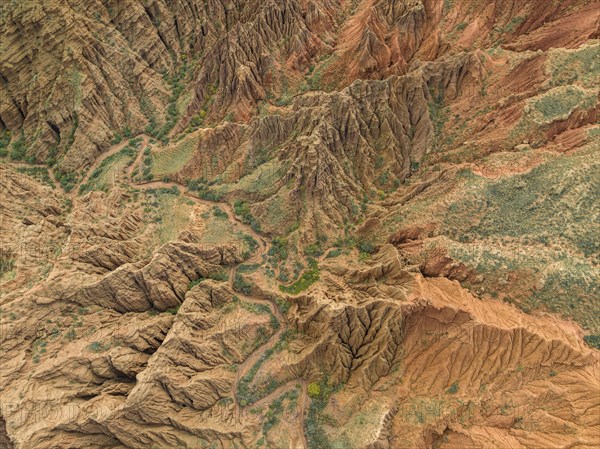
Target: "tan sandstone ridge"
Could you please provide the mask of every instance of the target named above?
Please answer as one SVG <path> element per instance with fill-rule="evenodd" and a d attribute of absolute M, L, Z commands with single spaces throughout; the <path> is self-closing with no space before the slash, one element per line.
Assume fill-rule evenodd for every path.
<path fill-rule="evenodd" d="M 0 5 L 0 448 L 178 448 L 401 449 L 430 448 L 597 448 L 600 444 L 600 269 L 600 219 L 599 34 L 600 3 L 592 1 L 325 0 L 27 1 Z"/>

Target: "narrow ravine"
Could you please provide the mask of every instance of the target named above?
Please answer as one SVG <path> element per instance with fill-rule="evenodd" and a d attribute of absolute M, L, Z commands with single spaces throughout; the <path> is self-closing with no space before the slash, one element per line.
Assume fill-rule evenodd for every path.
<path fill-rule="evenodd" d="M 256 304 L 267 305 L 272 313 L 280 324 L 278 330 L 262 345 L 253 352 L 248 358 L 238 365 L 235 380 L 232 386 L 231 395 L 234 401 L 236 417 L 241 417 L 246 410 L 264 404 L 268 404 L 283 394 L 294 389 L 297 383 L 301 383 L 302 387 L 298 398 L 297 415 L 297 430 L 302 446 L 297 447 L 307 449 L 308 447 L 304 430 L 304 422 L 308 400 L 307 386 L 305 379 L 295 379 L 287 382 L 254 403 L 244 406 L 240 405 L 237 392 L 239 383 L 258 360 L 278 343 L 282 334 L 286 329 L 286 320 L 275 303 L 269 300 L 256 298 L 236 291 L 236 295 L 243 301 Z M 236 216 L 230 203 L 205 200 L 196 196 L 184 186 L 176 182 L 156 181 L 130 184 L 141 189 L 171 188 L 176 187 L 182 191 L 182 195 L 196 203 L 211 206 L 217 206 L 224 210 L 230 223 L 241 228 L 246 233 L 252 236 L 258 244 L 253 253 L 244 263 L 256 263 L 261 265 L 268 246 L 264 237 L 253 229 L 250 225 L 244 223 Z M 231 288 L 238 270 L 236 265 L 231 271 L 228 282 Z"/>
<path fill-rule="evenodd" d="M 265 404 L 269 404 L 278 397 L 296 388 L 297 384 L 301 384 L 295 416 L 293 424 L 298 426 L 293 437 L 294 447 L 307 449 L 306 437 L 304 433 L 304 420 L 309 399 L 307 393 L 307 387 L 305 379 L 293 379 L 279 386 L 273 391 L 251 404 L 244 406 L 240 405 L 238 394 L 238 384 L 247 374 L 254 364 L 278 343 L 283 333 L 287 328 L 285 318 L 274 301 L 247 295 L 236 290 L 236 294 L 242 302 L 268 306 L 271 314 L 278 320 L 279 326 L 269 339 L 254 351 L 248 358 L 238 365 L 235 380 L 232 386 L 231 395 L 234 401 L 235 415 L 240 418 L 250 408 Z M 243 222 L 234 212 L 233 205 L 227 202 L 207 200 L 199 197 L 189 190 L 186 186 L 174 181 L 155 181 L 133 182 L 131 178 L 137 165 L 143 160 L 144 152 L 150 139 L 144 134 L 135 137 L 143 139 L 138 147 L 138 152 L 133 162 L 124 172 L 124 182 L 132 188 L 143 190 L 166 188 L 170 189 L 176 187 L 181 195 L 195 203 L 211 207 L 217 206 L 226 213 L 227 219 L 232 226 L 251 236 L 258 243 L 250 257 L 243 262 L 246 264 L 263 264 L 263 259 L 268 249 L 268 243 L 264 236 L 257 232 L 249 225 Z M 106 159 L 122 150 L 129 144 L 129 139 L 111 147 L 108 151 L 97 158 L 87 171 L 86 174 L 67 196 L 73 198 L 79 196 L 79 188 L 87 183 L 94 172 Z M 238 267 L 238 264 L 230 272 L 228 282 L 232 290 Z M 58 188 L 62 188 L 51 173 L 52 179 Z"/>

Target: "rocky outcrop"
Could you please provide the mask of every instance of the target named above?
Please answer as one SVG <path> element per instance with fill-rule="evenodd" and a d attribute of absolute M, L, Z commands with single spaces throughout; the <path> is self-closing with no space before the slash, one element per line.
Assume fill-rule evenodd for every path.
<path fill-rule="evenodd" d="M 141 268 L 126 266 L 112 272 L 98 282 L 79 291 L 72 300 L 84 305 L 94 304 L 115 309 L 121 312 L 130 311 L 142 312 L 152 308 L 163 311 L 180 305 L 190 283 L 205 277 L 218 270 L 220 264 L 231 264 L 243 260 L 235 247 L 206 250 L 198 245 L 181 243 L 168 243 L 156 254 L 150 262 Z"/>
<path fill-rule="evenodd" d="M 3 199 L 0 205 L 0 263 L 2 267 L 0 273 L 4 278 L 3 294 L 12 295 L 33 279 L 39 279 L 51 266 L 51 261 L 68 236 L 69 230 L 65 223 L 65 219 L 68 213 L 68 204 L 60 193 L 56 194 L 50 187 L 37 182 L 34 177 L 19 171 L 19 167 L 9 167 L 0 164 L 0 195 Z"/>
<path fill-rule="evenodd" d="M 0 71 L 3 79 L 0 129 L 12 131 L 15 141 L 22 128 L 28 147 L 27 156 L 40 161 L 57 161 L 61 172 L 76 172 L 90 165 L 101 152 L 106 151 L 113 136 L 139 132 L 147 126 L 158 128 L 164 123 L 180 120 L 174 133 L 182 132 L 199 113 L 208 114 L 209 121 L 220 121 L 228 112 L 243 122 L 256 115 L 259 101 L 272 102 L 273 95 L 292 96 L 307 71 L 317 70 L 319 79 L 336 87 L 345 87 L 357 79 L 379 79 L 406 73 L 415 60 L 431 60 L 478 45 L 485 47 L 509 38 L 505 48 L 517 50 L 547 50 L 559 35 L 556 31 L 577 22 L 582 32 L 555 44 L 572 48 L 597 35 L 593 6 L 572 0 L 564 9 L 543 8 L 538 0 L 516 3 L 496 2 L 471 8 L 455 6 L 450 12 L 442 1 L 424 0 L 386 2 L 369 0 L 347 6 L 333 1 L 235 2 L 186 0 L 172 4 L 161 0 L 142 3 L 84 1 L 52 2 L 3 6 L 1 29 L 6 51 Z M 173 89 L 179 92 L 189 83 L 183 96 L 175 95 L 176 107 L 165 114 Z M 164 72 L 182 86 L 168 85 L 163 79 Z M 528 19 L 533 11 L 543 11 L 543 16 Z M 25 35 L 30 37 L 25 45 L 19 45 Z M 181 68 L 189 72 L 174 76 Z"/>
<path fill-rule="evenodd" d="M 283 68 L 301 72 L 307 68 L 310 62 L 328 46 L 322 40 L 316 32 L 320 26 L 320 20 L 315 17 L 309 23 L 305 23 L 303 9 L 300 2 L 293 0 L 285 0 L 280 2 L 270 1 L 248 5 L 248 9 L 256 8 L 254 13 L 246 12 L 245 20 L 235 23 L 207 52 L 198 70 L 194 75 L 195 97 L 187 109 L 187 120 L 183 119 L 182 126 L 187 126 L 189 119 L 212 99 L 211 112 L 220 118 L 229 110 L 239 119 L 246 120 L 255 114 L 258 101 L 266 98 L 267 94 L 265 90 L 274 74 L 273 66 L 281 64 Z M 323 11 L 320 2 L 311 2 L 319 11 Z"/>
<path fill-rule="evenodd" d="M 190 444 L 194 441 L 218 442 L 226 446 L 241 444 L 249 435 L 248 422 L 240 416 L 236 405 L 231 398 L 231 391 L 236 381 L 236 373 L 229 368 L 244 362 L 254 349 L 250 342 L 260 340 L 263 330 L 265 338 L 273 334 L 268 315 L 257 315 L 242 308 L 237 308 L 232 301 L 233 292 L 222 285 L 207 280 L 188 293 L 168 336 L 161 348 L 152 358 L 147 370 L 139 378 L 139 385 L 121 406 L 103 420 L 103 425 L 130 447 L 141 447 L 161 441 L 163 445 Z M 233 308 L 237 310 L 229 312 L 219 312 L 220 308 Z"/>
<path fill-rule="evenodd" d="M 384 81 L 357 81 L 341 92 L 307 94 L 295 99 L 287 113 L 256 118 L 246 126 L 230 125 L 203 133 L 195 157 L 176 175 L 182 179 L 200 177 L 225 179 L 232 185 L 254 171 L 260 177 L 265 176 L 261 167 L 248 166 L 247 160 L 256 160 L 255 152 L 259 149 L 277 162 L 266 169 L 271 185 L 251 193 L 234 185 L 227 191 L 230 196 L 247 195 L 253 201 L 252 210 L 267 232 L 282 232 L 270 225 L 275 204 L 286 204 L 290 208 L 282 213 L 294 220 L 300 219 L 316 229 L 327 229 L 332 223 L 339 224 L 349 217 L 357 217 L 359 204 L 375 191 L 401 184 L 410 173 L 411 163 L 419 163 L 431 149 L 433 126 L 428 107 L 432 100 L 430 92 L 445 91 L 448 98 L 457 98 L 466 85 L 477 84 L 481 76 L 481 62 L 477 54 L 461 54 L 442 62 L 421 65 L 403 77 L 392 76 Z M 213 136 L 233 136 L 227 142 L 236 142 L 237 148 L 223 148 L 224 156 L 207 174 L 215 145 L 210 145 Z"/>
<path fill-rule="evenodd" d="M 436 441 L 447 443 L 444 447 L 457 447 L 463 439 L 458 435 L 442 439 L 443 432 L 457 432 L 477 446 L 486 446 L 484 442 L 507 439 L 524 447 L 548 444 L 557 445 L 577 440 L 587 447 L 592 447 L 597 423 L 582 410 L 588 407 L 599 407 L 597 400 L 592 398 L 568 420 L 573 432 L 571 438 L 553 429 L 553 419 L 562 420 L 561 407 L 545 392 L 563 390 L 568 379 L 585 379 L 588 391 L 593 390 L 599 361 L 596 353 L 585 347 L 573 333 L 573 328 L 550 317 L 530 317 L 500 302 L 482 302 L 462 290 L 459 284 L 443 279 L 425 279 L 418 275 L 397 285 L 391 274 L 401 269 L 395 251 L 386 246 L 369 273 L 359 281 L 353 272 L 324 281 L 324 288 L 297 300 L 291 311 L 298 329 L 313 346 L 299 365 L 293 368 L 294 372 L 305 370 L 309 377 L 329 373 L 331 384 L 344 384 L 343 391 L 365 391 L 364 401 L 385 401 L 385 429 L 376 447 L 426 447 Z M 351 413 L 339 413 L 333 404 L 347 401 L 346 393 L 338 393 L 326 411 L 343 418 L 330 426 L 331 435 L 338 435 L 352 423 Z M 393 388 L 389 378 L 398 379 Z M 530 397 L 525 406 L 522 397 Z M 361 409 L 370 409 L 364 402 Z M 570 400 L 577 401 L 575 392 Z M 510 391 L 507 397 L 500 393 Z"/>
<path fill-rule="evenodd" d="M 23 129 L 28 155 L 40 161 L 56 160 L 61 171 L 74 172 L 90 164 L 102 151 L 106 150 L 113 135 L 127 129 L 140 130 L 148 123 L 147 115 L 153 110 L 160 117 L 168 93 L 157 70 L 166 70 L 173 64 L 167 56 L 157 61 L 151 53 L 149 60 L 131 49 L 127 40 L 119 30 L 125 27 L 153 28 L 148 18 L 135 17 L 143 7 L 134 1 L 117 8 L 97 2 L 46 2 L 42 4 L 30 3 L 3 7 L 1 30 L 6 51 L 0 70 L 2 74 L 2 102 L 0 109 L 2 129 L 9 129 L 16 137 Z M 145 39 L 137 41 L 140 46 L 165 49 L 156 32 L 141 34 Z M 22 46 L 23 36 L 28 36 L 29 46 Z"/>

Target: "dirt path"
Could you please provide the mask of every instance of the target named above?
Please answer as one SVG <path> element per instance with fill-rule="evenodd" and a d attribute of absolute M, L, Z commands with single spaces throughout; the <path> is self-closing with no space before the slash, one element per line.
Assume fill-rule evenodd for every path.
<path fill-rule="evenodd" d="M 137 167 L 139 167 L 143 159 L 144 155 L 144 151 L 148 144 L 149 139 L 147 135 L 142 135 L 143 139 L 140 148 L 136 157 L 134 161 L 128 169 L 127 172 L 127 176 L 130 180 L 133 174 L 133 173 Z"/>
<path fill-rule="evenodd" d="M 183 195 L 196 203 L 211 206 L 217 206 L 226 212 L 228 219 L 232 225 L 242 228 L 245 233 L 249 234 L 258 242 L 258 246 L 251 257 L 244 263 L 262 263 L 262 258 L 266 253 L 268 245 L 264 237 L 258 233 L 248 225 L 242 222 L 235 214 L 233 208 L 230 203 L 209 201 L 198 197 L 189 191 L 182 185 L 174 182 L 156 181 L 151 181 L 134 185 L 138 188 L 146 189 L 155 188 L 168 188 L 177 187 L 183 191 Z M 251 368 L 265 353 L 276 345 L 285 329 L 285 318 L 280 312 L 278 307 L 271 301 L 266 299 L 260 299 L 236 292 L 240 300 L 256 304 L 266 304 L 280 324 L 279 330 L 271 336 L 268 341 L 258 348 L 242 363 L 238 367 L 232 393 L 235 402 L 236 412 L 239 415 L 244 407 L 240 406 L 237 395 L 238 384 Z M 302 389 L 299 400 L 300 415 L 299 424 L 299 433 L 302 437 L 303 448 L 308 448 L 303 429 L 304 418 L 307 400 L 307 389 L 306 382 L 302 379 Z M 253 407 L 260 403 L 268 402 L 288 390 L 299 381 L 293 380 L 281 386 L 258 401 L 247 407 Z M 237 270 L 236 266 L 230 276 L 229 283 L 232 288 Z"/>
<path fill-rule="evenodd" d="M 86 174 L 83 179 L 79 182 L 75 188 L 73 188 L 72 192 L 78 192 L 80 187 L 88 182 L 91 176 L 94 172 L 102 163 L 106 159 L 122 150 L 124 148 L 128 146 L 131 138 L 111 147 L 111 149 L 105 153 L 101 154 L 88 169 Z M 142 139 L 136 160 L 143 154 L 143 150 L 146 146 L 148 142 L 148 136 L 142 134 L 135 137 L 136 138 L 142 138 Z M 130 176 L 130 172 L 128 169 L 127 176 Z M 132 167 L 134 166 L 132 163 Z"/>
<path fill-rule="evenodd" d="M 307 382 L 303 379 L 293 379 L 281 385 L 270 393 L 248 406 L 254 408 L 263 405 L 267 405 L 271 403 L 282 395 L 295 389 L 300 382 L 300 390 L 298 398 L 298 402 L 295 413 L 291 415 L 286 414 L 280 418 L 287 422 L 290 426 L 295 428 L 289 436 L 292 449 L 308 449 L 308 445 L 304 429 L 304 424 L 307 412 L 308 396 L 308 391 Z"/>
<path fill-rule="evenodd" d="M 54 172 L 52 168 L 46 165 L 42 164 L 32 164 L 21 162 L 10 162 L 6 164 L 15 168 L 42 168 L 47 170 L 49 176 L 55 187 L 63 191 L 62 187 L 56 178 Z"/>
<path fill-rule="evenodd" d="M 109 157 L 117 153 L 128 145 L 130 139 L 129 139 L 112 146 L 107 152 L 101 154 L 88 169 L 85 176 L 83 178 L 70 192 L 66 192 L 56 178 L 53 168 L 43 164 L 32 164 L 21 162 L 9 162 L 9 165 L 16 168 L 42 168 L 47 170 L 50 178 L 56 188 L 60 190 L 69 197 L 77 196 L 80 186 L 86 184 L 95 170 Z M 127 171 L 127 177 L 130 177 L 136 164 L 138 164 L 142 157 L 144 148 L 148 145 L 149 137 L 144 134 L 140 134 L 134 138 L 142 138 L 139 151 L 134 162 Z"/>
<path fill-rule="evenodd" d="M 246 406 L 241 406 L 237 397 L 238 385 L 255 363 L 277 344 L 286 328 L 286 321 L 276 304 L 272 300 L 255 297 L 236 292 L 241 301 L 268 306 L 270 311 L 280 324 L 276 332 L 263 344 L 238 366 L 235 382 L 232 387 L 232 395 L 234 399 L 236 413 L 240 416 L 246 408 L 269 403 L 281 395 L 293 389 L 300 381 L 302 386 L 298 401 L 298 407 L 291 423 L 298 426 L 296 435 L 289 435 L 295 449 L 307 449 L 306 438 L 304 434 L 304 421 L 308 399 L 306 381 L 302 379 L 291 380 L 280 386 L 254 403 Z M 136 183 L 131 180 L 132 175 L 143 159 L 144 151 L 148 144 L 149 138 L 145 135 L 139 135 L 142 139 L 136 158 L 125 173 L 125 181 L 131 186 L 141 190 L 178 187 L 183 196 L 196 203 L 211 207 L 216 206 L 222 209 L 227 215 L 227 219 L 235 229 L 238 229 L 251 236 L 258 243 L 250 258 L 244 262 L 248 264 L 261 264 L 268 248 L 268 244 L 264 237 L 241 220 L 235 213 L 232 204 L 225 202 L 211 201 L 198 197 L 185 186 L 175 182 L 151 181 Z M 108 151 L 97 158 L 87 171 L 85 176 L 73 189 L 70 193 L 64 193 L 71 197 L 77 196 L 80 187 L 88 182 L 94 172 L 106 159 L 119 152 L 129 144 L 129 139 L 111 147 Z M 40 164 L 14 164 L 15 166 L 32 167 L 39 167 L 47 169 L 54 184 L 64 192 L 61 185 L 57 181 L 51 168 Z M 237 271 L 237 266 L 230 273 L 229 284 L 232 288 Z"/>
<path fill-rule="evenodd" d="M 57 181 L 53 168 L 49 167 L 48 166 L 48 171 L 49 175 L 55 186 L 59 189 L 64 191 L 61 184 Z"/>
<path fill-rule="evenodd" d="M 301 438 L 302 443 L 302 447 L 297 449 L 308 449 L 308 444 L 304 430 L 304 425 L 306 418 L 306 412 L 308 400 L 308 388 L 306 380 L 302 378 L 302 388 L 300 396 L 298 405 L 299 411 L 299 418 L 298 422 L 299 428 L 298 432 Z"/>
<path fill-rule="evenodd" d="M 158 188 L 171 188 L 176 187 L 182 191 L 184 196 L 190 199 L 196 203 L 211 206 L 217 206 L 224 210 L 228 215 L 228 219 L 234 226 L 244 228 L 244 232 L 252 236 L 257 241 L 258 245 L 257 251 L 246 263 L 254 259 L 258 259 L 262 263 L 262 256 L 266 251 L 268 245 L 264 237 L 258 233 L 248 225 L 242 222 L 235 214 L 231 204 L 224 202 L 212 201 L 200 198 L 192 193 L 183 185 L 175 182 L 155 181 L 148 181 L 146 182 L 132 184 L 132 186 L 143 189 Z"/>
<path fill-rule="evenodd" d="M 285 392 L 291 390 L 298 382 L 297 378 L 288 382 L 254 403 L 246 406 L 241 406 L 237 394 L 239 382 L 267 351 L 273 348 L 279 341 L 285 329 L 285 318 L 274 303 L 267 299 L 260 299 L 246 295 L 240 292 L 235 292 L 241 301 L 268 306 L 271 312 L 280 324 L 279 329 L 263 345 L 258 348 L 245 360 L 238 367 L 234 383 L 232 387 L 232 395 L 234 399 L 236 416 L 242 416 L 242 411 L 249 407 L 254 407 L 262 403 L 267 403 L 275 399 Z M 138 188 L 144 189 L 159 188 L 171 188 L 176 187 L 182 190 L 184 196 L 197 204 L 220 207 L 227 214 L 229 222 L 235 227 L 239 227 L 246 233 L 250 235 L 257 241 L 258 245 L 253 254 L 245 263 L 262 263 L 263 257 L 266 253 L 268 246 L 264 237 L 258 233 L 247 224 L 243 223 L 235 214 L 232 206 L 228 203 L 211 201 L 200 198 L 188 191 L 186 187 L 174 182 L 156 181 L 143 182 L 145 183 L 133 184 Z M 298 426 L 298 437 L 294 439 L 296 443 L 299 439 L 302 445 L 294 447 L 308 449 L 304 432 L 304 419 L 307 400 L 307 389 L 305 380 L 301 380 L 302 386 L 299 399 Z M 234 279 L 237 273 L 237 267 L 232 270 L 229 280 L 229 285 L 233 288 Z"/>
<path fill-rule="evenodd" d="M 232 205 L 226 202 L 211 201 L 198 197 L 185 186 L 175 182 L 151 181 L 137 183 L 131 182 L 131 175 L 142 159 L 144 150 L 148 143 L 148 137 L 144 135 L 140 149 L 134 162 L 127 172 L 128 181 L 131 186 L 142 190 L 164 188 L 169 189 L 176 187 L 181 191 L 183 196 L 197 204 L 201 204 L 211 207 L 215 206 L 219 207 L 227 214 L 227 218 L 234 228 L 238 228 L 253 238 L 258 244 L 252 255 L 245 263 L 263 264 L 263 256 L 267 253 L 268 245 L 264 237 L 238 218 L 234 212 Z M 263 345 L 258 348 L 245 360 L 238 367 L 235 381 L 232 387 L 232 395 L 234 399 L 236 416 L 241 416 L 242 411 L 246 408 L 239 404 L 237 394 L 239 381 L 246 375 L 251 368 L 264 354 L 275 346 L 286 328 L 285 319 L 274 302 L 267 299 L 261 299 L 236 292 L 241 301 L 268 306 L 271 312 L 280 324 L 279 328 Z M 302 387 L 298 401 L 297 427 L 298 437 L 294 437 L 294 446 L 298 449 L 308 449 L 304 429 L 304 420 L 306 412 L 306 405 L 308 400 L 306 380 L 300 379 L 294 379 L 279 387 L 256 402 L 246 407 L 253 407 L 260 403 L 266 403 L 273 400 L 280 395 L 293 388 L 300 380 Z M 114 147 L 95 162 L 89 170 L 81 185 L 87 181 L 95 169 L 109 156 L 116 153 L 128 144 L 122 143 Z M 236 266 L 230 274 L 229 285 L 233 288 L 233 283 L 238 270 Z M 302 446 L 296 445 L 299 439 Z"/>

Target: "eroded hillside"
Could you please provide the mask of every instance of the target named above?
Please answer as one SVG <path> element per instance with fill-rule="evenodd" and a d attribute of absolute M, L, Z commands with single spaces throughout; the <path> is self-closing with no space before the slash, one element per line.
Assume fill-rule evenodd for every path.
<path fill-rule="evenodd" d="M 436 448 L 596 448 L 600 443 L 600 290 L 600 128 L 598 124 L 600 72 L 600 3 L 592 1 L 324 0 L 33 1 L 5 2 L 0 8 L 0 292 L 1 368 L 0 446 L 12 448 Z"/>

